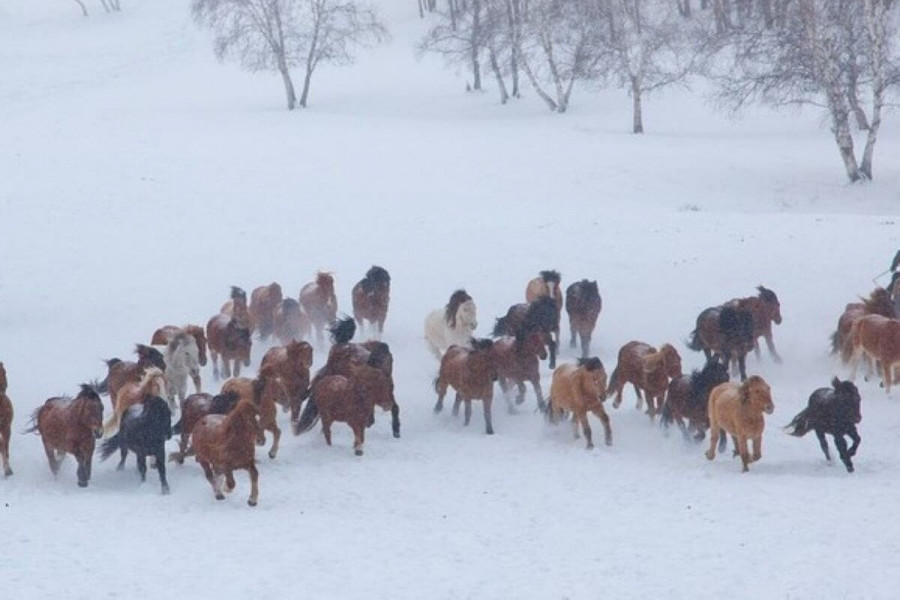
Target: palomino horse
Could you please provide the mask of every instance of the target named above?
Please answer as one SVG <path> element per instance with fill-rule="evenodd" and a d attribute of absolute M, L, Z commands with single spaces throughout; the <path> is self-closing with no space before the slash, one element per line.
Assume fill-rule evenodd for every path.
<path fill-rule="evenodd" d="M 870 370 L 873 363 L 880 363 L 883 385 L 889 396 L 892 383 L 894 367 L 900 365 L 900 321 L 877 315 L 866 315 L 856 320 L 851 329 L 852 361 L 852 371 L 851 380 L 855 380 L 856 374 L 860 360 L 865 356 L 869 361 Z"/>
<path fill-rule="evenodd" d="M 179 333 L 184 332 L 194 337 L 197 345 L 199 356 L 199 363 L 201 367 L 207 365 L 207 342 L 205 332 L 201 326 L 195 325 L 187 325 L 180 327 L 170 325 L 166 325 L 156 330 L 151 339 L 151 345 L 165 346 Z"/>
<path fill-rule="evenodd" d="M 352 376 L 333 375 L 322 378 L 311 391 L 311 398 L 315 397 L 315 402 L 322 421 L 322 431 L 328 445 L 332 446 L 331 427 L 333 422 L 337 421 L 347 423 L 354 432 L 354 455 L 362 456 L 366 430 L 376 405 L 381 407 L 385 411 L 391 411 L 393 403 L 393 382 L 376 364 L 367 364 L 352 367 Z M 370 358 L 370 363 L 375 362 Z"/>
<path fill-rule="evenodd" d="M 559 272 L 552 270 L 548 270 L 539 272 L 539 276 L 529 281 L 526 286 L 525 295 L 526 303 L 532 303 L 540 297 L 550 297 L 554 301 L 556 308 L 556 321 L 554 330 L 555 336 L 554 343 L 558 348 L 560 339 L 560 320 L 563 307 L 563 296 L 560 285 L 562 280 Z"/>
<path fill-rule="evenodd" d="M 252 343 L 251 329 L 241 325 L 237 318 L 222 314 L 211 317 L 207 325 L 207 331 L 210 353 L 212 358 L 214 379 L 219 379 L 220 375 L 218 363 L 218 359 L 221 354 L 223 365 L 223 374 L 227 378 L 232 376 L 231 361 L 234 365 L 233 376 L 239 376 L 241 364 L 249 368 Z"/>
<path fill-rule="evenodd" d="M 364 278 L 355 285 L 352 290 L 352 298 L 353 314 L 359 329 L 363 330 L 364 321 L 369 321 L 378 338 L 381 337 L 388 310 L 391 278 L 387 270 L 378 266 L 372 266 L 367 272 Z"/>
<path fill-rule="evenodd" d="M 103 426 L 103 405 L 99 396 L 92 386 L 83 383 L 80 392 L 74 399 L 69 397 L 58 397 L 50 398 L 32 414 L 32 425 L 25 433 L 38 432 L 41 436 L 51 472 L 56 476 L 62 459 L 66 453 L 74 455 L 78 463 L 77 474 L 79 487 L 87 487 L 91 474 L 92 462 L 95 446 L 95 440 L 102 436 Z"/>
<path fill-rule="evenodd" d="M 612 445 L 612 435 L 609 418 L 603 406 L 603 401 L 607 394 L 606 390 L 607 376 L 602 363 L 598 357 L 579 359 L 576 365 L 570 364 L 560 365 L 553 373 L 547 416 L 550 423 L 555 423 L 568 411 L 573 413 L 574 438 L 579 439 L 579 424 L 581 425 L 587 442 L 587 449 L 593 449 L 592 432 L 586 415 L 592 411 L 601 421 L 604 428 L 606 446 Z"/>
<path fill-rule="evenodd" d="M 742 381 L 746 379 L 746 354 L 754 349 L 755 342 L 753 316 L 749 311 L 731 306 L 706 308 L 697 318 L 696 326 L 687 345 L 691 350 L 704 352 L 707 362 L 714 354 L 723 358 L 733 367 L 737 363 Z"/>
<path fill-rule="evenodd" d="M 181 418 L 173 427 L 173 433 L 180 435 L 179 446 L 179 451 L 170 454 L 168 459 L 182 465 L 185 457 L 193 453 L 190 443 L 190 435 L 195 425 L 200 419 L 208 414 L 226 414 L 232 410 L 239 400 L 238 394 L 233 393 L 214 396 L 204 393 L 189 395 L 182 404 Z"/>
<path fill-rule="evenodd" d="M 166 380 L 166 396 L 170 404 L 170 410 L 174 410 L 176 397 L 180 405 L 187 395 L 187 383 L 188 377 L 192 378 L 196 392 L 200 393 L 202 385 L 200 371 L 199 350 L 194 336 L 182 331 L 175 335 L 166 346 L 164 357 L 166 364 L 165 376 Z"/>
<path fill-rule="evenodd" d="M 11 430 L 11 426 L 14 414 L 12 403 L 6 392 L 7 388 L 7 376 L 4 364 L 0 361 L 0 456 L 3 462 L 4 476 L 9 478 L 13 473 L 9 464 L 9 447 Z"/>
<path fill-rule="evenodd" d="M 427 315 L 424 326 L 424 334 L 428 348 L 439 361 L 449 347 L 454 345 L 461 346 L 467 345 L 472 337 L 477 326 L 477 310 L 473 299 L 465 290 L 460 289 L 453 292 L 448 302 L 443 309 L 436 309 Z"/>
<path fill-rule="evenodd" d="M 207 414 L 194 426 L 192 436 L 196 459 L 201 465 L 217 500 L 224 500 L 222 478 L 226 479 L 224 492 L 231 492 L 235 486 L 233 470 L 244 469 L 249 472 L 251 484 L 251 493 L 247 503 L 251 506 L 256 506 L 258 501 L 258 472 L 255 461 L 255 442 L 257 435 L 256 416 L 258 412 L 257 406 L 250 400 L 242 400 L 226 415 Z"/>
<path fill-rule="evenodd" d="M 465 402 L 465 426 L 469 425 L 472 412 L 471 401 L 480 399 L 483 403 L 486 434 L 494 434 L 492 423 L 491 408 L 493 396 L 493 383 L 497 378 L 497 371 L 492 350 L 493 341 L 489 339 L 473 339 L 469 347 L 451 346 L 443 356 L 438 377 L 433 384 L 438 396 L 434 409 L 435 414 L 441 412 L 448 386 L 452 386 L 456 391 L 456 399 L 452 414 L 457 415 L 460 402 Z"/>
<path fill-rule="evenodd" d="M 840 457 L 848 472 L 854 472 L 852 458 L 857 452 L 861 440 L 856 427 L 862 419 L 860 410 L 861 398 L 857 388 L 851 381 L 841 381 L 835 377 L 832 381 L 832 388 L 820 388 L 814 391 L 808 401 L 807 407 L 798 414 L 786 428 L 787 433 L 800 438 L 810 431 L 814 430 L 827 461 L 831 461 L 825 434 L 831 434 Z M 845 434 L 854 441 L 849 450 L 844 439 Z"/>
<path fill-rule="evenodd" d="M 225 381 L 222 387 L 222 394 L 236 393 L 240 400 L 250 400 L 258 407 L 258 430 L 257 445 L 265 445 L 265 431 L 270 431 L 273 437 L 273 442 L 268 454 L 273 460 L 277 455 L 281 435 L 281 431 L 277 424 L 277 406 L 288 404 L 288 396 L 285 386 L 273 367 L 261 368 L 256 379 L 251 379 L 242 377 L 234 378 Z"/>
<path fill-rule="evenodd" d="M 764 337 L 770 354 L 777 364 L 781 362 L 781 358 L 775 348 L 772 336 L 772 324 L 780 325 L 782 321 L 779 301 L 775 292 L 761 285 L 757 287 L 758 296 L 735 299 L 725 305 L 749 312 L 752 317 L 753 327 L 754 349 L 756 357 L 760 359 L 759 337 Z"/>
<path fill-rule="evenodd" d="M 880 315 L 887 318 L 893 318 L 893 308 L 890 295 L 886 289 L 879 287 L 874 289 L 868 298 L 860 298 L 861 302 L 847 304 L 844 311 L 839 319 L 837 328 L 831 337 L 831 354 L 839 354 L 843 364 L 849 364 L 852 357 L 853 351 L 850 334 L 853 324 L 860 318 L 867 315 Z"/>
<path fill-rule="evenodd" d="M 321 271 L 317 273 L 316 280 L 305 285 L 300 289 L 299 302 L 316 331 L 318 345 L 324 348 L 324 331 L 336 318 L 338 307 L 334 287 L 333 274 Z"/>
<path fill-rule="evenodd" d="M 532 302 L 525 304 L 517 304 L 510 307 L 505 316 L 497 319 L 492 334 L 495 338 L 502 335 L 527 336 L 537 332 L 542 333 L 549 351 L 549 368 L 555 368 L 557 345 L 553 338 L 553 333 L 559 322 L 559 313 L 555 302 L 550 296 L 541 296 Z"/>
<path fill-rule="evenodd" d="M 500 387 L 507 400 L 510 413 L 514 413 L 514 407 L 507 394 L 512 384 L 516 385 L 518 392 L 514 403 L 523 404 L 526 391 L 525 382 L 530 382 L 534 390 L 539 410 L 543 412 L 546 408 L 542 393 L 540 381 L 540 360 L 546 359 L 547 355 L 543 336 L 539 331 L 529 335 L 516 337 L 506 336 L 496 339 L 493 344 L 493 351 Z"/>
<path fill-rule="evenodd" d="M 642 392 L 646 399 L 647 407 L 646 412 L 652 420 L 662 407 L 669 380 L 682 376 L 681 359 L 676 349 L 669 344 L 663 344 L 659 350 L 648 344 L 638 341 L 631 341 L 621 348 L 618 355 L 618 363 L 612 374 L 609 386 L 608 396 L 616 395 L 613 405 L 617 409 L 622 401 L 623 388 L 626 384 L 631 383 L 637 396 L 637 408 L 641 410 L 643 401 Z"/>
<path fill-rule="evenodd" d="M 253 320 L 251 319 L 247 302 L 246 292 L 242 288 L 232 285 L 230 299 L 220 308 L 220 314 L 226 315 L 230 317 L 234 317 L 241 326 L 248 329 L 253 330 Z"/>
<path fill-rule="evenodd" d="M 740 384 L 728 382 L 716 386 L 710 393 L 708 409 L 710 424 L 710 447 L 705 456 L 712 461 L 715 457 L 717 444 L 721 435 L 724 439 L 726 432 L 732 436 L 735 446 L 734 455 L 742 457 L 742 472 L 747 472 L 749 464 L 761 458 L 762 436 L 765 424 L 763 413 L 772 414 L 774 407 L 769 386 L 760 376 L 752 376 Z M 753 440 L 753 452 L 751 457 L 749 449 L 749 440 Z M 723 450 L 724 443 L 719 449 Z"/>
<path fill-rule="evenodd" d="M 165 397 L 167 385 L 164 372 L 154 367 L 146 369 L 140 382 L 128 382 L 120 389 L 114 409 L 112 414 L 104 425 L 104 433 L 108 434 L 120 424 L 122 416 L 129 407 L 142 401 L 149 396 Z"/>
<path fill-rule="evenodd" d="M 149 346 L 137 344 L 135 352 L 138 356 L 138 362 L 123 361 L 117 358 L 107 360 L 108 374 L 106 378 L 96 386 L 99 393 L 108 393 L 113 407 L 115 408 L 119 391 L 126 383 L 140 381 L 146 368 L 156 368 L 164 371 L 166 367 L 164 355 L 158 350 Z"/>
<path fill-rule="evenodd" d="M 280 305 L 276 308 L 274 318 L 274 335 L 281 345 L 286 345 L 292 341 L 301 341 L 309 337 L 311 330 L 311 325 L 309 319 L 302 310 L 298 301 L 291 298 L 285 298 Z"/>
<path fill-rule="evenodd" d="M 713 358 L 705 364 L 702 370 L 694 370 L 690 375 L 686 374 L 671 380 L 667 389 L 665 401 L 661 413 L 661 425 L 667 430 L 673 422 L 677 423 L 685 439 L 690 439 L 689 433 L 693 431 L 693 439 L 699 443 L 705 436 L 705 432 L 709 428 L 708 403 L 709 394 L 714 387 L 729 380 L 728 366 L 717 358 Z"/>
<path fill-rule="evenodd" d="M 162 494 L 169 494 L 169 486 L 166 479 L 165 454 L 165 442 L 172 436 L 171 413 L 166 400 L 156 396 L 146 397 L 142 403 L 132 405 L 123 415 L 120 428 L 116 435 L 104 441 L 101 446 L 101 460 L 105 460 L 118 450 L 120 454 L 120 461 L 116 470 L 123 470 L 129 449 L 135 453 L 139 473 L 142 481 L 146 481 L 147 466 L 146 461 L 147 456 L 154 456 L 160 480 Z"/>
<path fill-rule="evenodd" d="M 251 294 L 249 313 L 253 329 L 259 332 L 260 339 L 264 341 L 273 333 L 275 322 L 275 313 L 283 300 L 282 288 L 276 281 L 267 286 L 256 287 Z"/>
<path fill-rule="evenodd" d="M 310 385 L 310 370 L 313 360 L 313 348 L 306 342 L 292 341 L 284 346 L 274 346 L 267 351 L 261 362 L 260 369 L 273 369 L 286 387 L 288 402 L 281 407 L 291 412 L 291 422 L 297 421 L 303 399 Z"/>
<path fill-rule="evenodd" d="M 598 290 L 597 282 L 584 279 L 571 285 L 566 289 L 565 300 L 565 307 L 569 318 L 571 338 L 569 343 L 572 348 L 576 348 L 576 333 L 580 337 L 582 357 L 588 357 L 590 352 L 590 344 L 592 335 L 598 317 L 602 309 L 602 300 Z"/>

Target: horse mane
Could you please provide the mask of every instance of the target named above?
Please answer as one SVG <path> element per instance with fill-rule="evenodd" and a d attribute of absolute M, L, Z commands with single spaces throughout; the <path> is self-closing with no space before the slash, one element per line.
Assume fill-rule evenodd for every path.
<path fill-rule="evenodd" d="M 714 358 L 706 362 L 702 369 L 694 369 L 690 375 L 691 397 L 704 396 L 715 386 L 728 380 L 728 368 L 718 358 Z M 720 380 L 715 377 L 717 371 L 724 375 L 724 379 Z"/>
<path fill-rule="evenodd" d="M 493 340 L 486 338 L 470 338 L 470 344 L 473 351 L 479 351 L 490 350 L 493 345 Z"/>
<path fill-rule="evenodd" d="M 237 286 L 231 286 L 231 290 L 230 295 L 231 299 L 235 301 L 239 299 L 246 301 L 246 292 L 241 288 Z"/>
<path fill-rule="evenodd" d="M 238 393 L 234 391 L 228 391 L 213 397 L 210 403 L 210 414 L 220 414 L 224 415 L 229 413 L 236 405 L 240 399 L 240 397 Z"/>
<path fill-rule="evenodd" d="M 893 307 L 889 291 L 881 287 L 876 287 L 872 292 L 868 298 L 860 298 L 864 305 L 866 313 L 871 314 L 879 314 L 886 317 L 893 317 Z"/>
<path fill-rule="evenodd" d="M 539 272 L 540 278 L 546 283 L 559 285 L 561 281 L 561 276 L 559 272 L 555 270 L 544 270 Z"/>
<path fill-rule="evenodd" d="M 370 354 L 366 362 L 367 365 L 380 369 L 393 364 L 393 358 L 389 348 L 388 344 L 381 342 L 373 342 L 368 345 L 368 347 Z"/>
<path fill-rule="evenodd" d="M 541 296 L 529 304 L 524 316 L 520 330 L 528 333 L 538 330 L 549 332 L 555 328 L 557 320 L 558 314 L 556 303 L 552 297 L 548 296 Z"/>
<path fill-rule="evenodd" d="M 761 377 L 757 375 L 752 375 L 743 382 L 741 384 L 739 388 L 739 397 L 741 404 L 748 405 L 750 398 L 750 388 L 760 383 L 765 383 Z"/>
<path fill-rule="evenodd" d="M 379 286 L 385 286 L 390 284 L 391 279 L 387 270 L 379 266 L 372 266 L 367 272 L 365 276 L 360 282 L 363 290 L 368 294 L 375 290 Z"/>
<path fill-rule="evenodd" d="M 318 271 L 317 273 L 315 282 L 318 287 L 332 291 L 334 282 L 333 275 L 332 273 L 323 271 Z"/>
<path fill-rule="evenodd" d="M 738 340 L 752 343 L 753 337 L 753 327 L 752 314 L 744 309 L 736 308 L 732 306 L 726 306 L 721 309 L 719 320 L 719 326 L 721 331 L 727 336 L 733 340 L 737 338 Z"/>
<path fill-rule="evenodd" d="M 356 331 L 356 324 L 352 317 L 344 317 L 346 318 L 336 320 L 331 324 L 328 330 L 331 335 L 332 339 L 335 344 L 344 344 L 350 342 L 354 336 Z"/>
<path fill-rule="evenodd" d="M 226 414 L 223 423 L 223 436 L 219 443 L 220 448 L 226 451 L 233 446 L 231 438 L 239 436 L 245 436 L 251 439 L 256 438 L 256 429 L 253 423 L 255 417 L 259 412 L 257 406 L 250 400 L 239 400 L 232 410 Z"/>
<path fill-rule="evenodd" d="M 577 361 L 577 367 L 583 368 L 587 371 L 595 371 L 599 369 L 603 369 L 603 365 L 601 360 L 597 357 L 589 357 L 585 358 L 579 358 Z"/>
<path fill-rule="evenodd" d="M 756 288 L 759 292 L 759 298 L 763 301 L 770 304 L 779 304 L 779 300 L 775 292 L 761 285 Z"/>
<path fill-rule="evenodd" d="M 287 314 L 301 311 L 300 310 L 300 305 L 298 301 L 290 297 L 288 297 L 283 299 L 281 304 L 283 313 Z"/>
<path fill-rule="evenodd" d="M 453 292 L 445 308 L 445 320 L 451 328 L 456 328 L 456 314 L 460 306 L 467 301 L 472 300 L 471 296 L 463 289 L 459 289 Z"/>

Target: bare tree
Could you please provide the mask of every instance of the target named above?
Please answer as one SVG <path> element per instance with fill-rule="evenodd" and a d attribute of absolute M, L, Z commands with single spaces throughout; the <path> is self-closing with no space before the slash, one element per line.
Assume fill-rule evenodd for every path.
<path fill-rule="evenodd" d="M 438 11 L 437 21 L 418 44 L 418 51 L 423 52 L 434 52 L 442 55 L 448 63 L 465 64 L 470 68 L 472 75 L 472 83 L 466 87 L 476 91 L 482 90 L 481 73 L 481 56 L 488 43 L 488 39 L 493 33 L 483 26 L 485 16 L 484 3 L 491 0 L 472 0 L 462 5 L 454 0 L 448 0 L 448 8 L 446 12 Z"/>
<path fill-rule="evenodd" d="M 88 11 L 86 6 L 82 0 L 74 0 L 79 6 L 81 9 L 84 17 L 88 17 L 89 15 Z"/>

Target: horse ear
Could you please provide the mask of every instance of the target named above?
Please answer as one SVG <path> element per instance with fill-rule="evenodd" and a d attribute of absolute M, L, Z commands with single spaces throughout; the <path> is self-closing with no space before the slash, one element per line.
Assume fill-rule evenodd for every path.
<path fill-rule="evenodd" d="M 841 382 L 837 376 L 833 377 L 833 378 L 831 383 L 833 388 L 837 389 L 841 383 Z"/>

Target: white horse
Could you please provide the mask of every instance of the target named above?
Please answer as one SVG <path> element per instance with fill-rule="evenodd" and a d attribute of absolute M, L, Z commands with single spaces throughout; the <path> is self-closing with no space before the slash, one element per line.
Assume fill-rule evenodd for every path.
<path fill-rule="evenodd" d="M 439 361 L 444 352 L 452 345 L 468 347 L 474 331 L 477 326 L 477 313 L 476 306 L 472 298 L 463 290 L 458 290 L 452 294 L 449 303 L 442 309 L 436 309 L 425 318 L 424 331 L 427 346 Z"/>
<path fill-rule="evenodd" d="M 192 380 L 197 393 L 201 392 L 200 366 L 199 359 L 199 349 L 193 336 L 184 331 L 179 331 L 167 345 L 164 355 L 166 366 L 165 374 L 167 395 L 170 406 L 175 409 L 175 399 L 177 395 L 179 406 L 183 402 L 187 394 L 187 380 L 189 376 Z"/>

